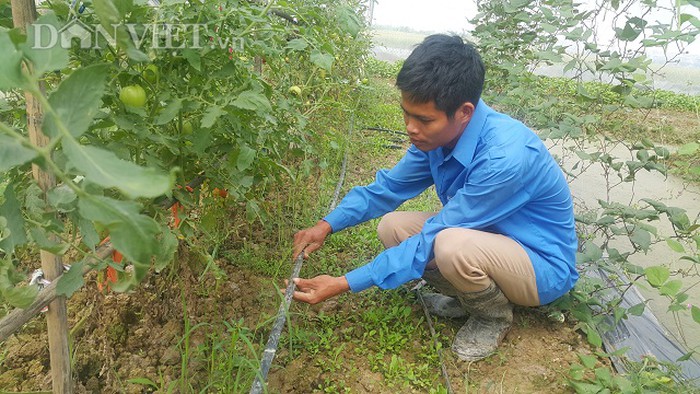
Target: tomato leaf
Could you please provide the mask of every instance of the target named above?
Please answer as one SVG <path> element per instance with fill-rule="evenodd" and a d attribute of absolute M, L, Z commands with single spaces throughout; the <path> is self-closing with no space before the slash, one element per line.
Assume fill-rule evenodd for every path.
<path fill-rule="evenodd" d="M 201 125 L 202 128 L 209 128 L 214 125 L 219 117 L 225 113 L 221 107 L 217 106 L 211 106 L 207 111 L 202 118 Z"/>
<path fill-rule="evenodd" d="M 332 55 L 315 50 L 311 53 L 310 58 L 312 63 L 320 68 L 330 71 L 333 63 L 335 59 Z"/>
<path fill-rule="evenodd" d="M 179 243 L 175 234 L 170 231 L 165 227 L 162 231 L 162 237 L 159 243 L 158 253 L 154 265 L 155 272 L 160 272 L 174 260 L 175 253 L 177 250 Z"/>
<path fill-rule="evenodd" d="M 243 109 L 251 110 L 256 111 L 271 111 L 271 105 L 268 99 L 263 95 L 252 90 L 248 90 L 241 93 L 232 103 L 233 106 Z"/>
<path fill-rule="evenodd" d="M 308 43 L 304 39 L 300 38 L 296 38 L 287 42 L 286 48 L 293 49 L 291 50 L 299 51 L 303 50 L 308 47 Z"/>
<path fill-rule="evenodd" d="M 22 54 L 16 47 L 12 41 L 7 31 L 2 31 L 0 34 L 0 53 L 3 53 L 0 57 L 0 90 L 7 90 L 20 87 L 24 84 L 25 79 L 21 71 L 21 66 Z"/>
<path fill-rule="evenodd" d="M 0 283 L 0 291 L 5 301 L 14 307 L 19 308 L 25 308 L 31 305 L 38 293 L 38 289 L 36 285 L 24 286 L 11 286 L 5 287 L 4 284 Z M 2 277 L 2 273 L 0 273 L 0 282 L 4 281 Z"/>
<path fill-rule="evenodd" d="M 201 57 L 199 52 L 189 48 L 183 50 L 182 53 L 183 56 L 194 69 L 198 71 L 201 71 Z"/>
<path fill-rule="evenodd" d="M 14 167 L 25 163 L 34 159 L 37 155 L 34 151 L 21 145 L 18 141 L 8 136 L 0 134 L 0 173 L 5 172 Z"/>
<path fill-rule="evenodd" d="M 75 291 L 79 290 L 84 285 L 83 274 L 83 266 L 85 265 L 85 261 L 80 261 L 80 262 L 73 264 L 70 269 L 62 274 L 56 286 L 56 293 L 59 295 L 64 295 L 67 297 L 71 297 Z"/>
<path fill-rule="evenodd" d="M 155 122 L 158 125 L 163 125 L 169 122 L 175 118 L 179 112 L 182 107 L 182 100 L 176 99 L 166 105 L 166 106 L 161 112 Z"/>
<path fill-rule="evenodd" d="M 96 64 L 76 70 L 64 80 L 49 98 L 49 103 L 58 116 L 58 121 L 50 112 L 46 115 L 43 126 L 44 133 L 51 137 L 60 135 L 58 124 L 59 120 L 70 134 L 75 137 L 82 135 L 88 128 L 97 114 L 101 105 L 101 99 L 104 93 L 108 66 L 104 64 Z"/>
<path fill-rule="evenodd" d="M 100 242 L 99 234 L 97 232 L 93 223 L 81 217 L 77 221 L 79 230 L 81 235 L 81 239 L 83 243 L 91 249 L 94 250 L 96 245 Z"/>
<path fill-rule="evenodd" d="M 239 171 L 243 171 L 249 168 L 253 162 L 255 158 L 256 152 L 255 150 L 246 145 L 241 145 L 239 153 L 237 159 L 236 166 Z"/>
<path fill-rule="evenodd" d="M 120 159 L 113 153 L 104 149 L 91 146 L 84 146 L 71 139 L 63 139 L 63 150 L 73 166 L 85 175 L 86 179 L 98 185 L 108 188 L 114 187 L 118 189 L 128 197 L 133 198 L 141 197 L 152 198 L 162 195 L 170 191 L 175 183 L 172 174 L 168 175 L 154 168 L 142 167 L 130 162 Z"/>
<path fill-rule="evenodd" d="M 22 52 L 34 64 L 34 74 L 40 75 L 47 71 L 59 70 L 67 66 L 69 61 L 69 51 L 65 48 L 61 47 L 59 33 L 61 27 L 56 15 L 50 11 L 40 17 L 31 25 L 27 27 L 26 41 L 21 47 Z"/>
<path fill-rule="evenodd" d="M 24 228 L 24 220 L 21 211 L 21 205 L 15 195 L 14 188 L 11 184 L 6 187 L 4 194 L 4 201 L 0 207 L 0 215 L 6 219 L 7 223 L 6 225 L 10 232 L 9 237 L 0 240 L 0 249 L 8 255 L 12 254 L 16 246 L 25 244 L 27 240 Z"/>
<path fill-rule="evenodd" d="M 63 255 L 68 249 L 70 245 L 55 241 L 51 239 L 49 235 L 46 234 L 44 229 L 40 227 L 35 227 L 30 229 L 30 233 L 32 238 L 37 245 L 41 249 L 57 255 Z"/>
<path fill-rule="evenodd" d="M 110 233 L 110 239 L 115 248 L 121 252 L 126 258 L 136 264 L 149 265 L 152 257 L 157 253 L 159 242 L 156 237 L 160 230 L 159 225 L 151 218 L 139 213 L 140 205 L 133 202 L 116 200 L 108 197 L 96 196 L 91 196 L 79 199 L 79 210 L 84 217 L 90 220 L 101 223 L 106 226 Z"/>

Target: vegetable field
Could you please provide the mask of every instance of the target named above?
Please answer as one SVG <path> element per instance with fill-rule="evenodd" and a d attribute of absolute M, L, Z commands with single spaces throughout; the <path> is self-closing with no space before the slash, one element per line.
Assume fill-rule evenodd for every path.
<path fill-rule="evenodd" d="M 370 58 L 371 38 L 364 16 L 366 3 L 353 0 L 226 1 L 60 0 L 42 2 L 0 1 L 0 385 L 1 392 L 143 393 L 248 392 L 259 371 L 261 355 L 283 297 L 281 290 L 292 269 L 291 236 L 326 214 L 340 177 L 344 177 L 340 197 L 352 187 L 371 182 L 377 169 L 392 166 L 408 147 L 394 79 L 399 66 Z M 440 371 L 444 363 L 454 392 L 693 392 L 695 382 L 681 377 L 677 365 L 649 358 L 628 361 L 624 374 L 612 368 L 625 349 L 603 349 L 603 336 L 613 326 L 646 310 L 647 302 L 625 309 L 605 292 L 637 285 L 652 292 L 649 301 L 663 300 L 679 329 L 700 323 L 697 293 L 700 239 L 697 215 L 651 196 L 628 195 L 622 202 L 610 197 L 619 186 L 634 185 L 637 173 L 654 172 L 697 183 L 700 175 L 700 104 L 699 97 L 654 90 L 653 75 L 661 70 L 644 53 L 649 48 L 663 48 L 667 64 L 700 34 L 697 2 L 602 2 L 591 10 L 569 2 L 516 0 L 480 3 L 473 34 L 488 66 L 486 102 L 529 124 L 563 156 L 576 158 L 561 167 L 572 180 L 593 166 L 604 170 L 607 198 L 576 212 L 581 246 L 577 261 L 582 270 L 599 268 L 613 274 L 613 286 L 585 276 L 570 294 L 546 307 L 516 309 L 515 324 L 498 353 L 479 363 L 463 363 L 446 350 L 463 321 L 431 317 L 438 334 L 432 336 L 412 287 L 345 295 L 316 306 L 293 304 L 285 311 L 286 325 L 264 389 L 270 393 L 345 392 L 449 392 Z M 301 276 L 340 275 L 371 260 L 381 249 L 373 221 L 331 236 L 325 247 L 305 262 Z M 543 64 L 557 64 L 575 72 L 577 77 L 564 79 L 536 76 L 532 70 Z M 437 211 L 440 202 L 428 192 L 400 209 Z M 594 24 L 608 24 L 613 15 L 612 42 L 599 42 Z M 698 338 L 687 337 L 685 360 L 696 357 Z M 668 19 L 644 20 L 650 11 L 670 10 Z M 651 249 L 665 252 L 664 261 L 643 261 Z"/>

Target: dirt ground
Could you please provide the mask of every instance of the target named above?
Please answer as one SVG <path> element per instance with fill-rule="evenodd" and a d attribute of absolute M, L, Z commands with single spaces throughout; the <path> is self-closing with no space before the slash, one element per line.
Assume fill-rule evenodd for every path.
<path fill-rule="evenodd" d="M 224 320 L 234 321 L 240 319 L 251 329 L 254 344 L 264 344 L 271 325 L 267 323 L 277 310 L 278 300 L 271 280 L 220 260 L 227 277 L 226 281 L 218 281 L 208 274 L 200 282 L 199 275 L 183 263 L 178 275 L 151 276 L 145 285 L 132 293 L 122 294 L 98 292 L 94 280 L 69 300 L 74 379 L 77 393 L 125 393 L 162 392 L 143 385 L 132 384 L 127 380 L 147 378 L 165 387 L 186 372 L 190 382 L 203 382 L 212 365 L 193 350 L 185 350 L 185 338 L 189 349 L 204 348 Z M 511 393 L 569 393 L 565 379 L 569 366 L 577 360 L 576 352 L 591 353 L 585 340 L 569 323 L 559 323 L 549 319 L 538 309 L 516 309 L 515 324 L 497 354 L 481 362 L 467 363 L 458 361 L 447 348 L 443 353 L 454 392 Z M 289 350 L 284 339 L 269 375 L 269 393 L 330 392 L 323 388 L 341 381 L 345 392 L 366 393 L 393 392 L 428 392 L 430 387 L 397 384 L 396 377 L 389 379 L 392 367 L 382 372 L 370 367 L 369 357 L 383 357 L 389 366 L 392 354 L 367 354 L 367 348 L 357 349 L 357 341 L 347 341 L 342 345 L 341 362 L 334 368 L 327 367 L 335 360 L 320 353 L 308 352 L 302 349 Z M 50 391 L 49 359 L 44 320 L 40 316 L 4 343 L 0 368 L 0 391 L 11 392 Z M 351 327 L 359 310 L 390 293 L 377 291 L 366 294 L 350 295 L 312 307 L 293 305 L 291 314 L 292 324 L 299 325 L 328 316 L 336 316 L 332 334 L 341 337 L 351 328 L 362 334 L 373 327 Z M 429 335 L 411 339 L 399 354 L 400 359 L 410 362 L 415 354 L 433 346 Z M 448 348 L 450 339 L 464 321 L 434 318 L 444 346 Z M 413 297 L 406 297 L 405 305 L 410 309 L 407 320 L 423 327 L 427 326 L 420 307 Z M 434 367 L 432 385 L 444 384 L 439 367 Z M 183 354 L 192 356 L 183 362 Z M 190 391 L 178 387 L 175 392 Z"/>

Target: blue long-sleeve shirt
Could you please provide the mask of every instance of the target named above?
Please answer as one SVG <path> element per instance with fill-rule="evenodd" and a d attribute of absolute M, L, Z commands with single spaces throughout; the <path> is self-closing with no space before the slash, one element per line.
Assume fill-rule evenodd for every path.
<path fill-rule="evenodd" d="M 454 227 L 475 229 L 505 235 L 517 241 L 526 251 L 534 267 L 540 303 L 545 304 L 555 300 L 572 288 L 578 278 L 575 266 L 575 254 L 577 246 L 571 194 L 562 172 L 537 135 L 520 122 L 495 111 L 480 100 L 463 134 L 451 152 L 440 148 L 425 153 L 412 145 L 401 160 L 390 170 L 380 170 L 370 185 L 353 188 L 333 211 L 324 218 L 336 232 L 393 211 L 405 201 L 416 196 L 434 184 L 443 208 L 425 223 L 420 233 L 381 253 L 371 262 L 345 274 L 352 292 L 359 292 L 373 285 L 388 289 L 421 277 L 427 263 L 433 259 L 433 246 L 436 235 L 443 229 Z"/>

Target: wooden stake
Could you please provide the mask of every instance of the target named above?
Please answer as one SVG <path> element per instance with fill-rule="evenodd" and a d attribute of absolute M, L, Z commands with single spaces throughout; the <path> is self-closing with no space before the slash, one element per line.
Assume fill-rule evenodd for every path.
<path fill-rule="evenodd" d="M 50 303 L 46 316 L 49 344 L 53 392 L 60 394 L 69 394 L 73 392 L 72 380 L 70 366 L 70 356 L 68 340 L 69 327 L 67 322 L 66 299 L 62 295 Z M 31 142 L 37 146 L 45 146 L 48 142 L 48 138 L 41 132 L 41 124 L 43 112 L 39 102 L 32 94 L 25 92 L 28 131 Z M 26 31 L 26 27 L 36 20 L 36 9 L 34 0 L 11 0 L 12 13 L 14 26 Z M 47 280 L 52 281 L 61 275 L 63 268 L 61 257 L 42 250 L 40 253 L 44 275 Z M 33 176 L 44 193 L 56 185 L 56 181 L 52 175 L 41 170 L 37 165 L 32 165 Z"/>

